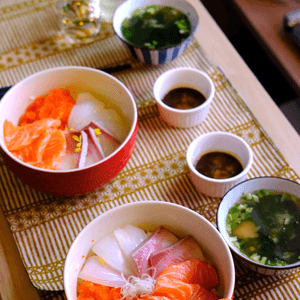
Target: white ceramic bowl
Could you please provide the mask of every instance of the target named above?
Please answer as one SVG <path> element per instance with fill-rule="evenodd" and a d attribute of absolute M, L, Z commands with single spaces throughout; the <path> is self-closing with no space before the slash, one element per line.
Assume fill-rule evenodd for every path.
<path fill-rule="evenodd" d="M 230 298 L 233 296 L 235 280 L 235 273 L 233 260 L 228 246 L 214 226 L 203 217 L 195 212 L 189 209 L 179 205 L 166 202 L 156 201 L 146 201 L 127 204 L 112 209 L 97 217 L 82 230 L 76 238 L 70 248 L 65 262 L 64 273 L 64 289 L 68 300 L 76 300 L 76 296 L 77 276 L 83 265 L 87 254 L 93 244 L 93 240 L 96 241 L 117 229 L 130 224 L 149 230 L 154 230 L 160 226 L 164 226 L 179 237 L 183 237 L 189 234 L 194 237 L 201 247 L 205 256 L 209 259 L 217 269 L 220 277 L 220 285 L 218 289 L 224 298 Z"/>
<path fill-rule="evenodd" d="M 5 94 L 0 103 L 0 145 L 3 151 L 5 161 L 8 167 L 24 182 L 35 189 L 58 195 L 70 196 L 88 193 L 107 183 L 119 173 L 129 160 L 134 149 L 137 131 L 137 110 L 134 98 L 124 84 L 108 73 L 91 68 L 75 66 L 71 67 L 61 67 L 49 69 L 36 73 L 24 79 L 13 87 Z M 3 124 L 6 119 L 17 125 L 20 116 L 24 114 L 26 107 L 38 96 L 42 96 L 48 94 L 51 89 L 72 87 L 76 90 L 88 91 L 102 96 L 115 105 L 122 111 L 128 123 L 128 130 L 127 137 L 115 151 L 97 163 L 81 169 L 61 170 L 50 170 L 39 168 L 23 162 L 14 156 L 7 148 L 5 144 L 3 130 Z"/>
<path fill-rule="evenodd" d="M 192 36 L 193 36 L 199 25 L 199 19 L 196 11 L 189 3 L 184 0 L 127 0 L 122 4 L 118 7 L 114 14 L 113 21 L 113 27 L 116 34 L 134 57 L 139 60 L 146 63 L 156 65 L 161 65 L 169 62 L 175 59 L 181 55 L 185 50 L 189 44 Z M 188 16 L 191 23 L 191 33 L 189 37 L 179 44 L 169 48 L 158 50 L 150 50 L 145 47 L 139 47 L 135 46 L 130 43 L 123 37 L 121 29 L 122 24 L 123 20 L 131 15 L 133 11 L 139 8 L 144 7 L 149 5 L 153 5 L 170 6 L 180 10 Z"/>
<path fill-rule="evenodd" d="M 300 185 L 296 182 L 287 179 L 275 177 L 257 177 L 241 182 L 228 191 L 222 199 L 219 205 L 217 213 L 217 225 L 219 230 L 234 254 L 239 260 L 244 265 L 250 269 L 260 274 L 268 275 L 272 276 L 277 275 L 282 275 L 288 273 L 294 269 L 300 267 L 300 262 L 285 266 L 267 266 L 256 262 L 243 255 L 233 244 L 226 229 L 226 219 L 229 209 L 239 200 L 243 193 L 251 193 L 257 190 L 266 189 L 290 193 L 300 198 Z"/>
<path fill-rule="evenodd" d="M 215 89 L 212 79 L 204 72 L 193 68 L 176 68 L 168 71 L 159 76 L 155 83 L 153 91 L 158 107 L 160 115 L 164 121 L 173 126 L 182 128 L 186 128 L 198 125 L 204 121 L 209 112 L 212 100 L 214 99 Z M 206 99 L 204 103 L 195 108 L 183 110 L 173 108 L 165 104 L 162 100 L 168 92 L 176 88 L 182 88 L 182 87 L 195 89 L 204 95 Z"/>
<path fill-rule="evenodd" d="M 228 190 L 245 179 L 251 167 L 253 160 L 253 153 L 250 147 L 243 139 L 236 135 L 231 133 L 217 131 L 204 134 L 195 139 L 188 148 L 186 156 L 190 177 L 198 191 L 212 197 L 223 197 Z M 243 167 L 243 171 L 237 175 L 233 177 L 225 179 L 216 179 L 208 177 L 200 173 L 196 170 L 195 165 L 202 155 L 213 151 L 217 151 L 229 153 L 239 160 Z"/>

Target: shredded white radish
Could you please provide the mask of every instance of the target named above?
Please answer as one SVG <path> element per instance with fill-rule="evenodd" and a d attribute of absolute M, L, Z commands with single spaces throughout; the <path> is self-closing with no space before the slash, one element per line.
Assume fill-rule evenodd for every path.
<path fill-rule="evenodd" d="M 147 274 L 143 274 L 141 277 L 131 276 L 130 276 L 126 279 L 122 273 L 121 275 L 122 279 L 125 281 L 125 285 L 121 288 L 121 292 L 123 296 L 120 300 L 127 299 L 133 299 L 140 296 L 141 297 L 145 296 L 152 293 L 154 289 L 156 280 Z"/>

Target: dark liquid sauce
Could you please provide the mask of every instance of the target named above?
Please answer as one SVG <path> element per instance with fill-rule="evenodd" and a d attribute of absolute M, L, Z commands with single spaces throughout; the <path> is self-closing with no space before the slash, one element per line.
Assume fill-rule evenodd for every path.
<path fill-rule="evenodd" d="M 167 105 L 173 108 L 178 109 L 191 109 L 196 107 L 202 104 L 206 101 L 206 99 L 204 95 L 198 91 L 191 88 L 176 88 L 167 93 L 167 94 L 163 99 L 162 101 Z"/>
<path fill-rule="evenodd" d="M 216 179 L 224 179 L 236 176 L 243 171 L 243 167 L 241 163 L 233 156 L 227 153 L 223 152 L 209 152 L 201 157 L 197 162 L 195 167 L 198 172 L 208 177 Z"/>

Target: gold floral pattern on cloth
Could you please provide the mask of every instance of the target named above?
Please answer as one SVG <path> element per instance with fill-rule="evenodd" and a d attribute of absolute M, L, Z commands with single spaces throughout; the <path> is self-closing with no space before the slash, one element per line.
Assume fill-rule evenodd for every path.
<path fill-rule="evenodd" d="M 36 42 L 31 43 L 4 53 L 0 57 L 0 71 L 9 69 L 51 56 L 55 55 L 59 52 L 69 51 L 77 47 L 84 46 L 82 45 L 72 44 L 67 40 L 65 36 L 61 35 L 54 35 L 46 39 Z M 97 35 L 96 41 L 100 41 L 108 38 L 114 35 L 111 23 L 102 23 L 102 29 L 98 36 Z"/>
<path fill-rule="evenodd" d="M 189 178 L 187 164 L 185 158 L 188 145 L 198 136 L 207 132 L 221 130 L 239 135 L 250 145 L 254 153 L 254 161 L 248 177 L 269 176 L 279 176 L 300 182 L 300 178 L 289 166 L 281 154 L 255 119 L 243 100 L 220 69 L 211 62 L 208 55 L 194 39 L 183 55 L 167 65 L 159 66 L 151 66 L 134 61 L 111 30 L 110 24 L 106 24 L 105 29 L 94 43 L 80 46 L 71 46 L 55 35 L 56 25 L 49 22 L 49 33 L 27 33 L 23 40 L 14 42 L 11 49 L 8 42 L 0 45 L 0 86 L 12 85 L 27 76 L 38 71 L 57 66 L 76 65 L 99 68 L 126 63 L 132 63 L 132 69 L 116 73 L 115 77 L 125 84 L 134 96 L 138 109 L 139 128 L 134 153 L 124 169 L 108 184 L 87 195 L 74 197 L 59 197 L 37 191 L 24 184 L 8 170 L 0 154 L 0 203 L 12 231 L 25 267 L 34 285 L 38 288 L 41 299 L 66 299 L 63 292 L 56 292 L 63 289 L 63 271 L 64 261 L 70 246 L 81 229 L 97 216 L 114 207 L 130 202 L 159 200 L 180 204 L 197 212 L 216 225 L 216 212 L 221 199 L 209 197 L 197 192 Z M 159 116 L 152 89 L 155 81 L 159 75 L 168 70 L 177 67 L 191 67 L 203 70 L 211 77 L 216 88 L 216 92 L 210 113 L 203 123 L 193 128 L 181 129 L 170 127 Z M 236 278 L 235 299 L 298 299 L 300 291 L 300 270 L 296 269 L 288 275 L 266 277 L 255 274 L 236 262 Z M 38 23 L 47 14 L 50 20 L 54 20 L 53 10 L 54 2 L 45 0 L 13 1 L 3 0 L 0 4 L 0 12 L 6 10 L 0 17 L 0 24 L 20 24 L 20 20 L 28 20 L 35 16 Z M 17 4 L 21 6 L 17 9 L 12 5 Z"/>

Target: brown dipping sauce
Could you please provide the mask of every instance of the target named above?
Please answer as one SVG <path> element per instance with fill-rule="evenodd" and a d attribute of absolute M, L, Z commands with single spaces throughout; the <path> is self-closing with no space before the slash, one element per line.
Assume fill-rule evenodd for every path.
<path fill-rule="evenodd" d="M 183 87 L 184 88 L 176 88 L 167 93 L 167 94 L 162 100 L 165 104 L 173 108 L 178 109 L 182 109 L 182 110 L 195 108 L 196 107 L 202 104 L 206 101 L 206 99 L 204 95 L 198 91 L 191 88 L 187 88 Z"/>
<path fill-rule="evenodd" d="M 216 179 L 224 179 L 236 176 L 243 171 L 243 167 L 241 163 L 233 156 L 227 153 L 223 152 L 210 152 L 203 155 L 197 162 L 195 167 L 198 172 L 208 177 Z"/>

